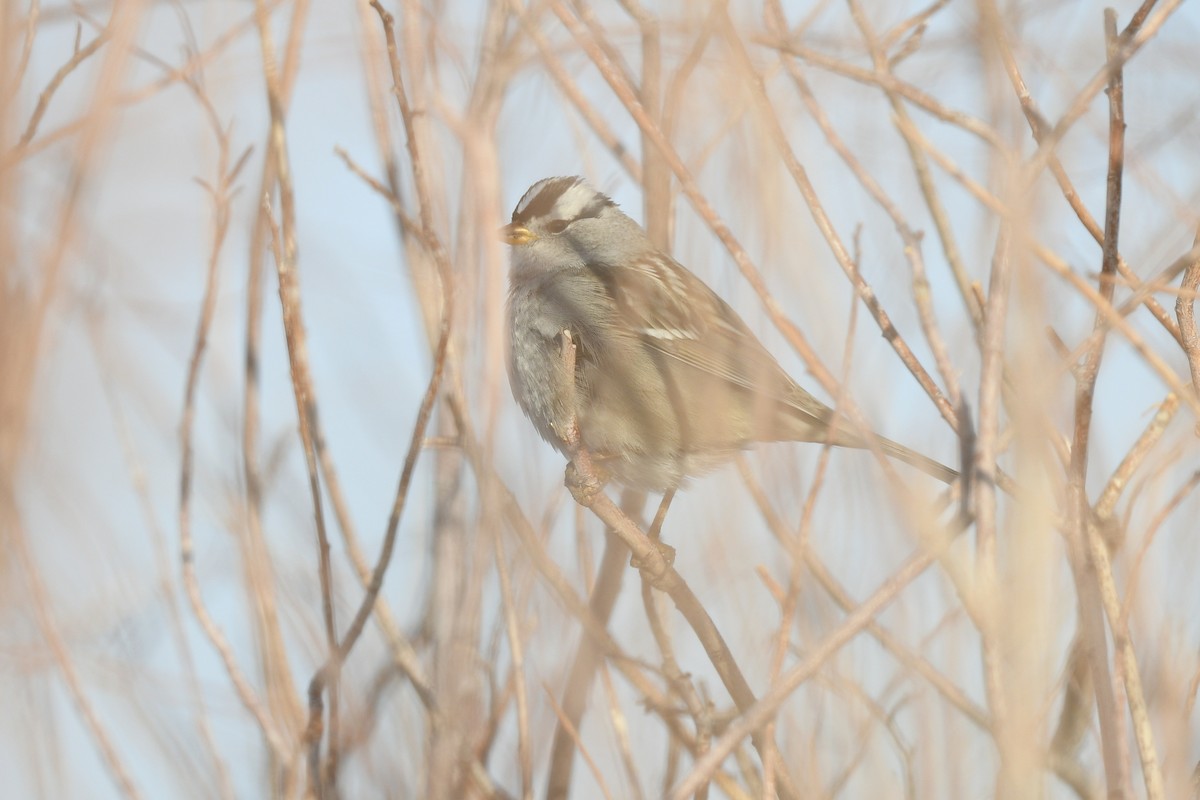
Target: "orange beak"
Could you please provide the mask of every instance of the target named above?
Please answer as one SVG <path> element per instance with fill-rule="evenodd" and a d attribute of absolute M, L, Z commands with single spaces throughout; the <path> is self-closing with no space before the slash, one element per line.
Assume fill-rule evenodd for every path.
<path fill-rule="evenodd" d="M 534 233 L 527 228 L 516 223 L 511 223 L 500 228 L 499 233 L 501 240 L 510 245 L 519 245 L 527 243 L 538 238 Z"/>

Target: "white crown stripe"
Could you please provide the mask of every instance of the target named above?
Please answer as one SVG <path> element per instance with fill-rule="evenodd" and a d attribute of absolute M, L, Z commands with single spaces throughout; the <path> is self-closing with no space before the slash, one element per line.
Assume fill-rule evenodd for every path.
<path fill-rule="evenodd" d="M 543 219 L 574 221 L 599 198 L 606 199 L 603 195 L 592 188 L 581 179 L 559 178 L 548 178 L 535 183 L 521 198 L 514 211 L 514 217 L 521 217 L 536 203 L 544 192 L 557 193 L 551 208 L 538 216 Z M 569 184 L 563 188 L 564 182 Z"/>
<path fill-rule="evenodd" d="M 524 211 L 540 193 L 543 188 L 548 184 L 552 183 L 556 179 L 548 178 L 537 182 L 527 190 L 518 203 L 515 213 L 521 215 Z"/>
<path fill-rule="evenodd" d="M 597 196 L 596 192 L 589 187 L 581 183 L 576 183 L 564 191 L 557 200 L 550 215 L 552 219 L 567 220 L 574 220 Z"/>

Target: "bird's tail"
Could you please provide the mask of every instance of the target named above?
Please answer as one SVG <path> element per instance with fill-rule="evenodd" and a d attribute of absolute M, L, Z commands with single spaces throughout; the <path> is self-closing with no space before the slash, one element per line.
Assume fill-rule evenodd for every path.
<path fill-rule="evenodd" d="M 861 449 L 870 449 L 871 445 L 865 437 L 839 424 L 830 441 L 829 425 L 835 424 L 834 411 L 803 390 L 794 385 L 794 395 L 785 407 L 786 425 L 790 439 L 797 441 L 828 442 L 837 446 Z M 959 476 L 959 472 L 883 436 L 873 435 L 882 453 L 906 463 L 947 484 L 953 483 Z M 767 429 L 771 432 L 759 438 L 769 441 L 781 438 L 774 434 L 779 428 L 776 420 L 772 419 Z"/>
<path fill-rule="evenodd" d="M 898 460 L 906 463 L 947 484 L 953 483 L 959 476 L 959 472 L 887 438 L 880 436 L 877 438 L 881 451 Z"/>

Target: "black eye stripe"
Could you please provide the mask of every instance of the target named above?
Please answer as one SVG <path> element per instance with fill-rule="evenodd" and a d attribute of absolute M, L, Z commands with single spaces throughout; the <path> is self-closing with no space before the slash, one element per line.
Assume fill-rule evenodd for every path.
<path fill-rule="evenodd" d="M 614 205 L 610 199 L 602 194 L 598 194 L 576 217 L 576 219 L 591 218 L 598 217 L 605 207 Z"/>
<path fill-rule="evenodd" d="M 580 213 L 570 220 L 564 219 L 554 219 L 545 223 L 545 228 L 551 233 L 559 233 L 575 222 L 587 218 L 596 218 L 607 205 L 611 205 L 611 201 L 606 202 L 596 201 L 592 201 L 589 205 L 584 208 Z"/>

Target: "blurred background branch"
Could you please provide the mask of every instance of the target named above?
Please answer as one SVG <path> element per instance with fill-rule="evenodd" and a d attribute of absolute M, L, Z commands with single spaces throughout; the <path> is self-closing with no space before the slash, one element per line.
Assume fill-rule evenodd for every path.
<path fill-rule="evenodd" d="M 1199 284 L 1200 11 L 1178 0 L 1091 2 L 402 0 L 210 2 L 121 0 L 98 4 L 25 0 L 0 7 L 0 669 L 5 793 L 17 797 L 1010 797 L 1193 796 L 1198 736 L 1200 505 L 1200 351 L 1193 309 Z M 584 174 L 736 308 L 792 375 L 847 418 L 969 473 L 946 497 L 923 476 L 866 454 L 811 445 L 762 447 L 670 498 L 598 495 L 608 529 L 562 488 L 563 460 L 539 440 L 510 399 L 504 368 L 506 253 L 494 234 L 526 187 L 541 177 Z M 667 581 L 687 618 L 649 581 L 635 592 L 619 530 L 640 547 L 659 534 L 677 553 Z"/>

